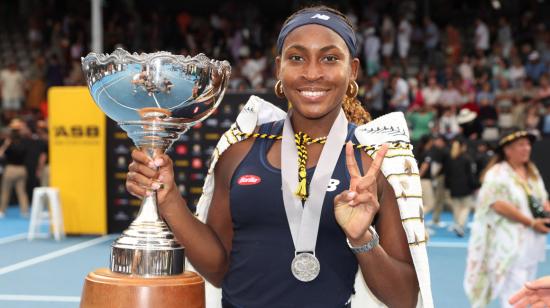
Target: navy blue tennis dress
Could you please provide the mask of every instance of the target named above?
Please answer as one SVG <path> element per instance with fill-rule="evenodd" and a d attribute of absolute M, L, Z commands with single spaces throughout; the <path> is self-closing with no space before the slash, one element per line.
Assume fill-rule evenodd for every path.
<path fill-rule="evenodd" d="M 287 307 L 314 308 L 340 308 L 345 307 L 354 291 L 354 281 L 358 266 L 356 258 L 347 245 L 345 235 L 335 220 L 333 200 L 336 195 L 349 188 L 349 175 L 345 162 L 345 146 L 343 148 L 332 176 L 324 199 L 316 247 L 316 256 L 320 262 L 320 272 L 318 277 L 310 282 L 301 282 L 294 277 L 291 271 L 291 265 L 295 251 L 284 207 L 281 186 L 281 171 L 268 163 L 266 154 L 274 141 L 266 139 L 257 138 L 249 152 L 237 168 L 231 180 L 230 193 L 230 204 L 234 233 L 229 269 L 223 281 L 223 308 L 283 308 Z M 281 134 L 284 120 L 265 124 L 260 127 L 260 133 Z M 355 125 L 349 123 L 347 141 L 353 136 Z M 314 171 L 314 167 L 307 170 L 309 184 Z M 360 152 L 356 149 L 356 159 L 360 160 Z"/>

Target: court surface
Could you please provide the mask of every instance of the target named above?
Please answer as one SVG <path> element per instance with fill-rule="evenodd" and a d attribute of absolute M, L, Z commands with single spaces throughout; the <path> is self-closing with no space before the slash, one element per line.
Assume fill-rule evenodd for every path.
<path fill-rule="evenodd" d="M 88 272 L 101 267 L 108 267 L 110 244 L 119 235 L 69 237 L 57 243 L 53 238 L 42 238 L 29 242 L 26 238 L 28 219 L 19 217 L 17 209 L 9 208 L 6 218 L 0 219 L 0 308 L 57 308 L 78 307 L 84 279 Z M 465 263 L 468 232 L 464 238 L 458 238 L 445 227 L 437 227 L 428 245 L 433 294 L 436 307 L 455 308 L 469 307 L 462 285 Z M 550 259 L 539 265 L 539 275 L 550 275 Z M 449 224 L 452 218 L 449 213 L 444 213 L 443 222 Z M 495 302 L 490 307 L 495 308 L 500 306 Z M 549 255 L 550 239 L 546 248 Z M 47 231 L 47 226 L 42 227 Z"/>

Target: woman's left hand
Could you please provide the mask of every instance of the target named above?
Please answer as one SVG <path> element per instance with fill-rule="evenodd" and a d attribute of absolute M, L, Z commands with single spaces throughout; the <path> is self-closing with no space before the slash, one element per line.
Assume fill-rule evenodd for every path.
<path fill-rule="evenodd" d="M 363 245 L 371 239 L 368 230 L 375 215 L 378 211 L 380 206 L 378 201 L 377 188 L 377 176 L 385 156 L 388 149 L 387 145 L 383 145 L 378 151 L 376 157 L 371 164 L 366 174 L 362 177 L 355 158 L 352 144 L 349 141 L 346 145 L 346 163 L 348 171 L 350 175 L 350 188 L 337 195 L 334 199 L 334 208 L 336 220 L 345 233 L 352 245 L 357 246 Z"/>

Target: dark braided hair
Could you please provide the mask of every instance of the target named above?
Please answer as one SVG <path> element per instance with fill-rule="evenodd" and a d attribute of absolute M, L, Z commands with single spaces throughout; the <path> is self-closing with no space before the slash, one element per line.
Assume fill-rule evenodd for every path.
<path fill-rule="evenodd" d="M 360 102 L 357 98 L 346 97 L 344 99 L 342 106 L 348 120 L 349 121 L 358 125 L 365 124 L 371 120 L 371 116 L 368 111 L 363 108 Z M 303 8 L 295 12 L 286 19 L 283 25 L 283 27 L 298 14 L 310 12 L 329 12 L 337 16 L 343 20 L 351 29 L 356 30 L 351 22 L 345 14 L 334 8 L 323 5 L 311 5 Z"/>

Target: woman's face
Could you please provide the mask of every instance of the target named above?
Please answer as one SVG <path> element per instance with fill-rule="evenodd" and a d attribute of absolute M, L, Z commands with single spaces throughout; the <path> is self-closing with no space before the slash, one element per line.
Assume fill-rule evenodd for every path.
<path fill-rule="evenodd" d="M 529 162 L 530 158 L 531 150 L 531 144 L 528 138 L 520 138 L 512 142 L 504 147 L 504 152 L 507 160 L 514 164 L 521 164 Z"/>
<path fill-rule="evenodd" d="M 349 51 L 343 39 L 335 32 L 330 29 L 320 25 L 311 24 L 296 28 L 286 37 L 281 54 L 276 60 L 277 76 L 282 82 L 284 94 L 298 113 L 309 119 L 315 119 L 320 118 L 337 109 L 340 105 L 350 81 L 356 79 L 359 63 L 359 59 L 351 59 Z"/>

